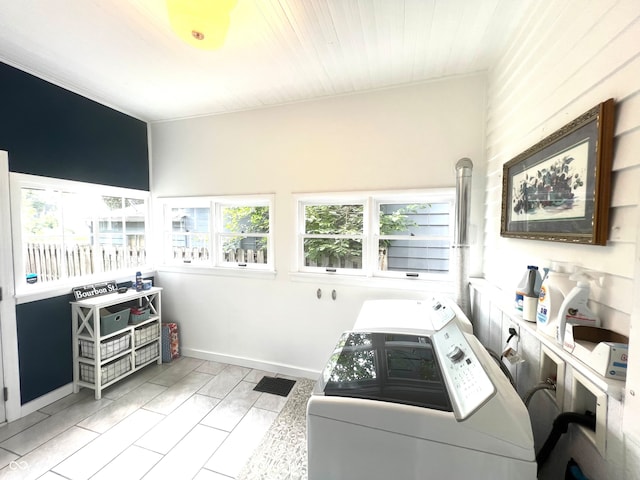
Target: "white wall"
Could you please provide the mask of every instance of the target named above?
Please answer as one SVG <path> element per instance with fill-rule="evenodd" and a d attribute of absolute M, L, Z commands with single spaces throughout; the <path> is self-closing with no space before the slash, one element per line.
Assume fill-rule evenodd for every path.
<path fill-rule="evenodd" d="M 427 292 L 336 283 L 331 280 L 309 283 L 291 277 L 295 246 L 293 193 L 308 192 L 380 190 L 455 186 L 454 164 L 462 157 L 469 157 L 475 163 L 471 215 L 475 230 L 482 233 L 484 186 L 484 137 L 486 84 L 483 76 L 470 76 L 443 81 L 246 112 L 153 124 L 151 128 L 152 148 L 152 192 L 157 196 L 275 193 L 275 253 L 277 275 L 272 279 L 211 276 L 159 271 L 157 283 L 166 288 L 162 298 L 165 317 L 179 321 L 183 352 L 207 358 L 227 358 L 246 362 L 271 363 L 281 371 L 291 369 L 314 376 L 324 364 L 341 331 L 350 328 L 364 299 L 390 296 L 424 298 Z M 479 241 L 472 248 L 470 274 L 480 274 L 482 266 Z M 318 286 L 325 291 L 321 301 L 315 297 Z M 330 300 L 331 289 L 337 289 L 337 301 Z M 404 282 L 400 285 L 417 286 L 416 282 Z"/>
<path fill-rule="evenodd" d="M 607 274 L 605 287 L 592 290 L 591 305 L 600 315 L 605 327 L 631 336 L 630 366 L 624 402 L 626 406 L 625 419 L 636 419 L 622 426 L 622 403 L 618 404 L 620 412 L 610 419 L 610 442 L 621 440 L 622 432 L 638 428 L 637 414 L 640 404 L 631 391 L 640 392 L 640 363 L 632 361 L 640 351 L 638 302 L 633 300 L 639 291 L 637 259 L 638 254 L 640 161 L 640 49 L 640 3 L 636 0 L 585 2 L 581 0 L 556 0 L 537 3 L 521 27 L 509 50 L 489 74 L 487 137 L 487 186 L 484 243 L 485 278 L 510 295 L 527 264 L 547 265 L 549 260 L 563 260 Z M 560 243 L 501 238 L 500 233 L 502 168 L 504 163 L 594 106 L 612 96 L 617 102 L 609 238 L 606 246 L 565 245 Z M 623 453 L 619 445 L 611 451 L 611 458 L 604 464 L 596 458 L 583 458 L 593 473 L 591 478 L 639 478 L 622 474 L 621 457 L 637 459 L 637 432 L 633 441 L 627 441 L 628 449 Z"/>

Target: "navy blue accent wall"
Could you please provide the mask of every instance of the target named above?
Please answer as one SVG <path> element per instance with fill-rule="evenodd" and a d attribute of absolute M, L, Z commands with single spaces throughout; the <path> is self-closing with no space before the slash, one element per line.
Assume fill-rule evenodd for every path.
<path fill-rule="evenodd" d="M 19 358 L 21 403 L 24 404 L 73 381 L 71 311 L 70 303 L 72 299 L 71 295 L 66 295 L 18 305 L 16 309 L 17 319 L 17 331 L 19 350 Z"/>
<path fill-rule="evenodd" d="M 147 130 L 146 123 L 47 82 L 0 62 L 0 149 L 9 152 L 9 171 L 149 191 L 149 168 Z M 70 295 L 18 305 L 16 309 L 20 374 L 21 404 L 26 403 L 71 382 L 73 374 Z"/>
<path fill-rule="evenodd" d="M 149 172 L 147 130 L 146 123 L 88 99 L 0 62 L 0 150 L 9 151 L 9 171 L 143 190 L 149 190 Z"/>

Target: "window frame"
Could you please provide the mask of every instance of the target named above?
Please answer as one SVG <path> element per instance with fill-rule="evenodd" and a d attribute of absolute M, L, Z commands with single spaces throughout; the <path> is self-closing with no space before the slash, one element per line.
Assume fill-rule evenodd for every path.
<path fill-rule="evenodd" d="M 435 203 L 448 204 L 449 220 L 449 233 L 445 236 L 414 236 L 411 241 L 426 240 L 447 240 L 450 246 L 453 245 L 454 233 L 455 203 L 455 188 L 424 191 L 420 193 L 400 193 L 388 195 L 381 195 L 373 197 L 373 208 L 371 209 L 372 221 L 374 228 L 372 245 L 376 247 L 374 251 L 378 251 L 379 240 L 383 237 L 388 237 L 388 235 L 380 235 L 380 224 L 377 217 L 381 204 Z M 374 276 L 389 278 L 421 278 L 436 279 L 451 278 L 452 271 L 451 256 L 448 272 L 415 272 L 407 270 L 403 271 L 395 270 L 381 270 L 376 260 L 373 266 Z"/>
<path fill-rule="evenodd" d="M 151 197 L 148 191 L 47 177 L 14 172 L 10 172 L 11 223 L 12 237 L 14 248 L 13 262 L 16 297 L 39 297 L 47 292 L 55 292 L 61 289 L 66 290 L 74 286 L 110 280 L 117 278 L 132 278 L 136 271 L 146 271 L 150 269 L 149 240 L 151 212 Z M 47 190 L 54 190 L 63 193 L 85 195 L 100 197 L 116 197 L 143 200 L 145 204 L 144 213 L 144 240 L 146 253 L 145 264 L 134 267 L 129 267 L 77 276 L 69 276 L 67 271 L 62 279 L 28 284 L 26 277 L 26 254 L 23 243 L 22 200 L 22 189 Z M 96 215 L 91 218 L 96 230 L 92 236 L 92 245 L 96 245 L 100 235 L 100 217 Z M 126 224 L 123 223 L 122 239 L 126 242 L 127 235 Z M 123 222 L 127 219 L 123 216 Z"/>
<path fill-rule="evenodd" d="M 367 236 L 370 229 L 370 216 L 367 211 L 368 197 L 365 195 L 331 194 L 322 194 L 320 195 L 299 196 L 297 202 L 297 237 L 296 241 L 297 249 L 297 270 L 302 273 L 329 274 L 335 274 L 347 276 L 363 276 L 365 261 L 368 256 L 366 251 L 368 247 Z M 306 222 L 305 206 L 316 206 L 317 205 L 363 205 L 363 229 L 361 235 L 348 235 L 332 234 L 334 235 L 308 234 L 305 232 Z M 361 236 L 362 244 L 362 268 L 358 269 L 354 269 L 331 267 L 305 266 L 304 254 L 304 240 L 310 238 L 335 238 L 356 239 Z"/>
<path fill-rule="evenodd" d="M 381 204 L 444 203 L 449 205 L 449 234 L 438 238 L 447 239 L 453 246 L 455 209 L 455 187 L 430 189 L 395 191 L 305 193 L 295 195 L 296 211 L 296 272 L 301 275 L 311 275 L 369 278 L 408 280 L 449 281 L 453 280 L 453 266 L 450 262 L 448 272 L 420 272 L 380 270 L 378 258 L 380 235 L 379 209 Z M 304 239 L 314 236 L 305 233 L 305 205 L 346 205 L 364 204 L 362 259 L 362 268 L 358 269 L 315 267 L 305 265 L 304 250 Z M 426 236 L 422 239 L 431 239 L 435 238 Z"/>
<path fill-rule="evenodd" d="M 274 194 L 264 194 L 262 195 L 206 196 L 188 197 L 159 197 L 155 200 L 160 204 L 162 213 L 160 221 L 162 233 L 162 244 L 159 265 L 161 269 L 183 268 L 192 271 L 203 269 L 208 271 L 215 270 L 222 271 L 226 270 L 241 271 L 264 271 L 271 272 L 275 271 L 274 246 Z M 241 207 L 244 206 L 267 206 L 269 210 L 269 233 L 246 234 L 251 237 L 258 236 L 267 238 L 267 258 L 265 263 L 243 262 L 230 262 L 225 260 L 222 247 L 224 238 L 230 236 L 229 232 L 224 232 L 222 214 L 222 208 L 227 207 Z M 174 260 L 172 252 L 173 248 L 172 240 L 171 209 L 180 207 L 187 208 L 209 208 L 209 238 L 208 247 L 210 251 L 208 260 L 201 262 L 189 262 Z"/>

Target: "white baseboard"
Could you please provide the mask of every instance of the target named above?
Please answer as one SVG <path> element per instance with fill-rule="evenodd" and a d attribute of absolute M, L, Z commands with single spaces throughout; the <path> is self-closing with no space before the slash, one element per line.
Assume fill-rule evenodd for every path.
<path fill-rule="evenodd" d="M 20 413 L 20 418 L 30 414 L 55 402 L 56 401 L 61 399 L 68 395 L 73 393 L 73 384 L 69 383 L 35 399 L 21 406 Z"/>
<path fill-rule="evenodd" d="M 266 362 L 253 359 L 222 354 L 195 349 L 183 348 L 180 353 L 185 356 L 205 360 L 231 364 L 271 372 L 278 374 L 315 380 L 320 376 L 320 371 L 305 369 L 288 365 L 271 362 Z"/>

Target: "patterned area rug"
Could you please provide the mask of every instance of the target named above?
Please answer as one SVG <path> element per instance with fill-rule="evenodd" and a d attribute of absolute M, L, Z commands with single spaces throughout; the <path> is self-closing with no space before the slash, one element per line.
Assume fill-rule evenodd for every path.
<path fill-rule="evenodd" d="M 302 379 L 297 381 L 285 405 L 266 434 L 262 442 L 237 477 L 237 480 L 307 480 L 306 411 L 306 406 L 316 381 Z"/>

